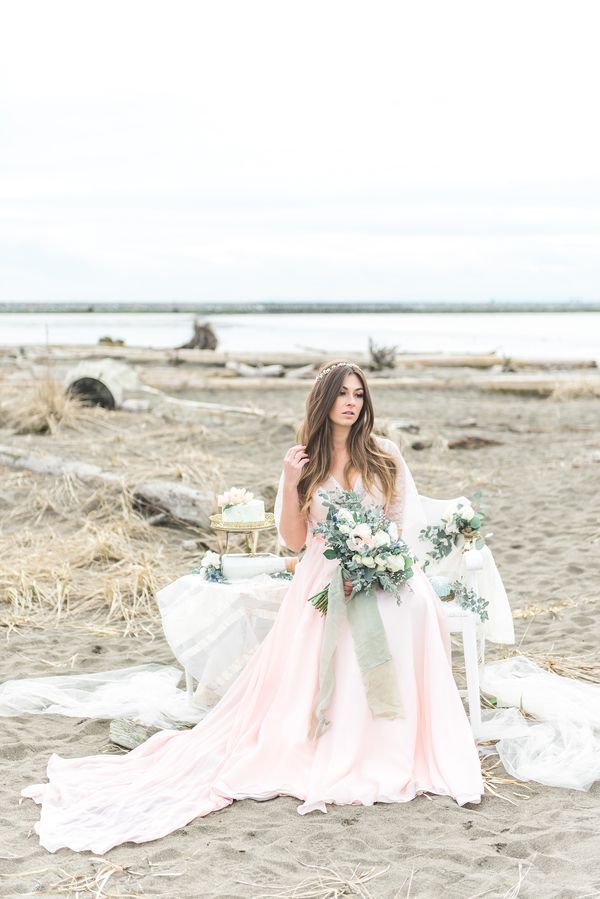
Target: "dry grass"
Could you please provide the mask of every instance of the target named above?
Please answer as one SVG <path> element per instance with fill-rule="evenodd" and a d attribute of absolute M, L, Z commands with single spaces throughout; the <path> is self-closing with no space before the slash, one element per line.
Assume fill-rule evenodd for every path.
<path fill-rule="evenodd" d="M 352 867 L 348 865 L 336 866 L 332 863 L 328 866 L 307 864 L 296 860 L 299 865 L 314 872 L 310 876 L 295 884 L 258 885 L 260 889 L 267 892 L 252 893 L 252 899 L 337 899 L 349 895 L 361 897 L 365 899 L 374 899 L 374 895 L 367 886 L 370 882 L 386 873 L 390 866 L 379 869 L 373 867 L 369 868 L 359 863 Z M 257 883 L 239 880 L 235 882 L 245 886 L 257 888 Z M 399 892 L 395 895 L 400 896 Z"/>
<path fill-rule="evenodd" d="M 9 627 L 57 623 L 72 613 L 83 615 L 88 624 L 118 624 L 124 634 L 132 634 L 146 627 L 145 622 L 158 620 L 155 591 L 180 575 L 193 560 L 186 561 L 180 546 L 182 532 L 166 531 L 154 528 L 134 510 L 130 495 L 111 488 L 94 489 L 71 478 L 52 479 L 41 488 L 37 478 L 27 478 L 20 472 L 12 477 L 9 485 L 23 496 L 11 506 L 12 523 L 24 525 L 0 538 L 0 551 L 3 561 L 0 571 L 0 595 L 6 603 L 1 613 L 2 623 Z"/>
<path fill-rule="evenodd" d="M 553 672 L 559 675 L 593 684 L 600 684 L 600 652 L 591 650 L 576 656 L 562 656 L 544 652 L 528 651 L 520 649 L 514 649 L 507 656 L 521 655 L 527 658 L 545 670 Z"/>
<path fill-rule="evenodd" d="M 97 416 L 97 410 L 84 406 L 77 397 L 67 394 L 61 385 L 49 374 L 42 381 L 33 381 L 25 386 L 3 386 L 4 397 L 0 405 L 0 426 L 8 427 L 17 434 L 55 434 L 61 427 L 72 428 L 79 428 L 88 423 L 94 421 Z"/>
<path fill-rule="evenodd" d="M 69 899 L 83 899 L 88 896 L 97 899 L 125 899 L 147 895 L 143 881 L 147 879 L 165 878 L 172 879 L 185 875 L 186 871 L 161 870 L 162 864 L 147 861 L 147 870 L 143 864 L 138 866 L 128 865 L 122 866 L 101 857 L 93 857 L 88 860 L 94 870 L 88 873 L 74 873 L 61 866 L 38 868 L 24 872 L 0 874 L 0 877 L 7 877 L 12 879 L 27 878 L 33 883 L 29 892 L 2 893 L 4 899 L 22 899 L 29 896 L 63 896 Z M 152 886 L 152 895 L 156 895 L 156 887 Z M 143 870 L 134 870 L 134 867 L 141 867 Z"/>
<path fill-rule="evenodd" d="M 496 759 L 492 756 L 486 756 L 482 761 L 482 775 L 484 783 L 484 789 L 495 797 L 516 805 L 515 799 L 511 798 L 504 793 L 499 791 L 496 787 L 511 786 L 519 787 L 518 791 L 513 790 L 511 795 L 519 799 L 529 799 L 530 797 L 526 791 L 531 792 L 532 788 L 522 781 L 511 778 L 502 770 L 500 758 Z M 494 743 L 497 741 L 479 741 L 482 743 Z"/>

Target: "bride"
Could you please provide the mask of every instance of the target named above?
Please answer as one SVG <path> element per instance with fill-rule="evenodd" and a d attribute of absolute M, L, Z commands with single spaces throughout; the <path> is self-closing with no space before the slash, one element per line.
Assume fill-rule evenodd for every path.
<path fill-rule="evenodd" d="M 478 752 L 451 669 L 450 640 L 443 606 L 418 564 L 412 579 L 401 588 L 402 601 L 377 588 L 375 596 L 392 660 L 391 668 L 401 700 L 395 717 L 380 717 L 371 711 L 347 620 L 343 620 L 335 648 L 332 691 L 327 707 L 328 727 L 314 728 L 320 682 L 321 652 L 326 619 L 307 600 L 330 582 L 339 562 L 325 558 L 323 538 L 311 531 L 327 515 L 318 490 L 354 489 L 366 504 L 380 504 L 412 550 L 424 521 L 416 487 L 401 453 L 392 441 L 373 435 L 374 412 L 365 373 L 356 365 L 343 361 L 325 365 L 314 380 L 296 445 L 285 454 L 275 508 L 280 540 L 295 552 L 306 546 L 271 630 L 225 695 L 200 723 L 189 731 L 161 730 L 125 756 L 98 755 L 67 760 L 53 753 L 47 765 L 48 783 L 27 786 L 21 794 L 41 804 L 40 821 L 34 826 L 42 845 L 52 853 L 63 847 L 100 854 L 121 843 L 152 841 L 239 799 L 267 800 L 285 794 L 300 799 L 299 814 L 326 810 L 326 804 L 362 804 L 406 802 L 426 792 L 451 797 L 460 805 L 480 802 L 484 789 Z M 348 598 L 352 584 L 344 583 L 344 592 Z"/>

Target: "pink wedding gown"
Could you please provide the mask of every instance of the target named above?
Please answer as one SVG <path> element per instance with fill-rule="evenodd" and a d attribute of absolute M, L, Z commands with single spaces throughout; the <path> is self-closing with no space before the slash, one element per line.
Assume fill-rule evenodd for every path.
<path fill-rule="evenodd" d="M 310 526 L 307 546 L 270 632 L 222 699 L 191 731 L 161 731 L 124 756 L 102 755 L 71 759 L 52 754 L 47 765 L 48 784 L 30 785 L 21 792 L 42 805 L 40 819 L 35 828 L 45 849 L 53 852 L 63 847 L 100 854 L 119 844 L 155 840 L 238 799 L 265 800 L 287 794 L 302 800 L 298 812 L 326 811 L 326 803 L 371 805 L 376 802 L 405 802 L 424 792 L 452 796 L 458 804 L 479 803 L 484 791 L 479 756 L 451 670 L 449 633 L 443 606 L 418 565 L 409 587 L 404 585 L 401 605 L 388 593 L 377 591 L 377 600 L 393 659 L 406 717 L 391 720 L 371 717 L 349 629 L 345 622 L 335 655 L 335 689 L 328 711 L 331 727 L 315 741 L 307 739 L 318 685 L 323 618 L 306 600 L 328 583 L 337 562 L 325 559 L 323 538 L 312 536 Z M 407 466 L 393 442 L 378 438 L 399 459 L 401 488 L 413 501 L 417 491 Z M 404 502 L 386 511 L 401 527 L 411 504 Z M 326 511 L 317 495 L 312 502 L 309 525 L 325 517 Z M 381 495 L 375 490 L 365 501 L 381 503 Z M 337 485 L 332 477 L 322 488 L 333 490 Z M 407 521 L 406 540 L 412 523 Z"/>

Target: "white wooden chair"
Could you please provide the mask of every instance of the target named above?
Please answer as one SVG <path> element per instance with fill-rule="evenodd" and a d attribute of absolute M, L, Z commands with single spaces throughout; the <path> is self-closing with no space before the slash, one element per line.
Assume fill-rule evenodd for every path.
<path fill-rule="evenodd" d="M 480 684 L 483 678 L 483 670 L 485 659 L 485 636 L 477 613 L 462 608 L 456 601 L 443 602 L 443 607 L 446 612 L 450 633 L 461 633 L 467 689 L 459 689 L 460 694 L 467 697 L 470 721 L 473 734 L 477 738 L 481 729 Z M 463 497 L 452 500 L 441 500 L 420 496 L 427 518 L 428 525 L 438 524 L 450 503 L 462 500 L 467 503 L 467 499 Z M 469 572 L 465 572 L 464 581 L 468 587 L 477 587 Z M 443 562 L 435 568 L 436 575 L 444 575 Z"/>

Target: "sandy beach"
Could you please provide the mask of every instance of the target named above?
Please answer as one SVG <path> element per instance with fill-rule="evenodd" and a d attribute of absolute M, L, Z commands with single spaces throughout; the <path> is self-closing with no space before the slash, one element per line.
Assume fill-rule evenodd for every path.
<path fill-rule="evenodd" d="M 177 899 L 290 896 L 302 881 L 316 880 L 324 865 L 346 879 L 361 871 L 376 875 L 355 894 L 376 897 L 538 897 L 564 899 L 600 895 L 600 782 L 586 792 L 496 781 L 479 806 L 458 807 L 449 797 L 421 797 L 402 805 L 329 807 L 327 815 L 298 816 L 296 798 L 237 802 L 156 842 L 119 846 L 100 858 L 63 849 L 53 856 L 40 847 L 32 828 L 40 813 L 32 801 L 18 799 L 22 786 L 42 780 L 50 753 L 72 757 L 120 750 L 109 742 L 108 721 L 36 715 L 4 718 L 0 746 L 0 896 L 171 896 Z M 512 604 L 517 640 L 515 648 L 487 644 L 487 661 L 518 652 L 540 659 L 593 660 L 598 675 L 600 619 L 600 378 L 597 370 L 555 373 L 558 386 L 541 392 L 481 389 L 492 377 L 522 380 L 522 374 L 422 367 L 418 372 L 398 371 L 396 380 L 376 379 L 372 390 L 378 426 L 398 441 L 422 494 L 449 498 L 481 490 L 493 537 L 489 541 Z M 36 472 L 1 464 L 0 611 L 4 645 L 0 679 L 107 670 L 147 662 L 173 663 L 153 598 L 156 590 L 190 570 L 205 547 L 218 549 L 215 534 L 166 522 L 149 524 L 115 488 Z M 178 398 L 267 411 L 268 416 L 226 413 L 164 405 L 154 412 L 88 409 L 40 434 L 20 423 L 48 375 L 59 383 L 70 362 L 24 364 L 15 350 L 0 353 L 0 445 L 13 449 L 91 463 L 125 476 L 131 487 L 143 478 L 167 478 L 215 492 L 233 484 L 249 487 L 271 510 L 284 452 L 293 443 L 311 381 L 260 384 L 224 376 L 222 368 L 147 363 L 137 368 L 143 382 Z M 452 441 L 469 435 L 492 441 L 476 448 L 451 448 Z M 458 642 L 455 650 L 457 683 L 464 684 Z M 99 871 L 112 874 L 99 893 Z M 275 538 L 267 537 L 260 547 L 274 551 Z"/>

